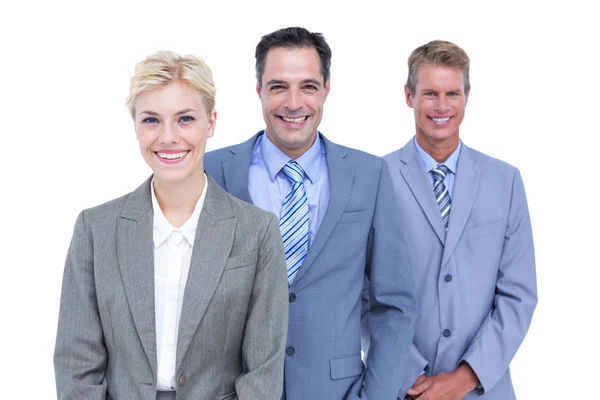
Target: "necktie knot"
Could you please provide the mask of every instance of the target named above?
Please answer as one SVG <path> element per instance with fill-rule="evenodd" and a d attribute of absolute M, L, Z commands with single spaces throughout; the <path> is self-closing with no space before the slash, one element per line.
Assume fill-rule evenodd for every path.
<path fill-rule="evenodd" d="M 294 160 L 290 160 L 289 162 L 285 164 L 282 170 L 292 185 L 299 183 L 303 183 L 304 179 L 304 171 L 300 165 Z"/>
<path fill-rule="evenodd" d="M 435 183 L 436 182 L 440 181 L 442 182 L 450 171 L 445 165 L 439 164 L 431 170 L 432 175 Z"/>

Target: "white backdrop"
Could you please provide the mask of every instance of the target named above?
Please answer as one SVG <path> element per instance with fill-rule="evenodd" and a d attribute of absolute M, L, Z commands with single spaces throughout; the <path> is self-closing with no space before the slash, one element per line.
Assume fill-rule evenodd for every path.
<path fill-rule="evenodd" d="M 412 49 L 434 38 L 457 42 L 470 54 L 472 91 L 460 135 L 467 145 L 520 167 L 525 182 L 534 230 L 540 300 L 529 334 L 511 365 L 519 399 L 593 398 L 600 354 L 596 328 L 598 320 L 599 245 L 595 157 L 598 151 L 600 96 L 597 53 L 600 34 L 596 18 L 586 2 L 463 2 L 339 1 L 246 1 L 187 2 L 143 1 L 97 2 L 35 1 L 0 4 L 0 180 L 0 319 L 1 398 L 55 399 L 52 359 L 63 266 L 75 219 L 80 210 L 109 200 L 134 189 L 151 173 L 139 154 L 133 126 L 124 104 L 134 64 L 160 48 L 201 55 L 213 69 L 217 88 L 218 121 L 215 137 L 209 140 L 209 150 L 243 141 L 264 126 L 254 78 L 254 48 L 262 35 L 286 26 L 301 26 L 324 33 L 333 51 L 331 89 L 320 128 L 332 141 L 382 155 L 402 146 L 414 133 L 413 117 L 403 98 L 407 58 Z"/>

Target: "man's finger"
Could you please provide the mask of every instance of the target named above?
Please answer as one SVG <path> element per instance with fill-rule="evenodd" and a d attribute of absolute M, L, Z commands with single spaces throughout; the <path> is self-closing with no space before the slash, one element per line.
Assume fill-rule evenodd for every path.
<path fill-rule="evenodd" d="M 419 376 L 413 385 L 413 387 L 420 384 L 427 379 L 427 376 L 424 374 L 423 374 Z"/>
<path fill-rule="evenodd" d="M 430 387 L 433 382 L 433 379 L 429 378 L 425 378 L 422 382 L 419 383 L 415 382 L 415 384 L 406 392 L 412 396 L 416 396 L 420 395 L 426 390 Z"/>

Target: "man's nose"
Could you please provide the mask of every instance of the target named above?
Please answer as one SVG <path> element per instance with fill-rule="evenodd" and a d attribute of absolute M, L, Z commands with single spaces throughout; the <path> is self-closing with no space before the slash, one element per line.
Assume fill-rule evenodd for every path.
<path fill-rule="evenodd" d="M 449 104 L 450 99 L 446 96 L 445 95 L 441 95 L 437 97 L 435 104 L 435 110 L 441 113 L 448 111 L 450 107 Z"/>
<path fill-rule="evenodd" d="M 285 106 L 292 111 L 298 110 L 298 109 L 302 107 L 302 92 L 301 94 L 299 90 L 297 90 L 291 89 L 293 90 L 289 90 L 286 100 Z"/>

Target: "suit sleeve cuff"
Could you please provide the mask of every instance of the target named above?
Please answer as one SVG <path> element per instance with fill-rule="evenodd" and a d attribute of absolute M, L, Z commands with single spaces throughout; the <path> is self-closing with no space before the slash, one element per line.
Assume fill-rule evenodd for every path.
<path fill-rule="evenodd" d="M 427 374 L 429 371 L 429 364 L 427 360 L 421 355 L 414 344 L 412 344 L 409 353 L 409 362 L 406 363 L 406 368 L 405 375 L 402 386 L 400 390 L 399 397 L 403 399 L 406 394 L 406 392 L 414 383 L 418 377 L 424 373 Z"/>
<path fill-rule="evenodd" d="M 472 361 L 474 361 L 474 357 L 471 358 L 466 354 L 460 361 L 457 366 L 457 367 L 464 363 L 468 364 L 476 375 L 478 381 L 476 386 L 473 392 L 480 396 L 485 394 L 485 388 L 488 388 L 492 386 L 491 384 L 484 387 L 480 373 L 483 369 L 478 366 L 473 364 Z"/>

